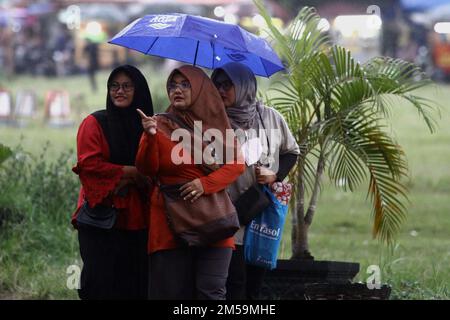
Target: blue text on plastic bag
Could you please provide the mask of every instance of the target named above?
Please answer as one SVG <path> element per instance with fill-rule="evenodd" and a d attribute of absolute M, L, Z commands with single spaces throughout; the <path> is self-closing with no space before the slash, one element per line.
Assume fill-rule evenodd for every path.
<path fill-rule="evenodd" d="M 285 220 L 288 208 L 288 206 L 281 204 L 272 192 L 266 187 L 264 187 L 264 191 L 271 197 L 271 204 L 260 214 L 250 222 L 246 229 L 245 235 L 244 246 L 245 259 L 247 263 L 263 267 L 268 269 L 272 269 L 276 268 L 277 257 Z"/>

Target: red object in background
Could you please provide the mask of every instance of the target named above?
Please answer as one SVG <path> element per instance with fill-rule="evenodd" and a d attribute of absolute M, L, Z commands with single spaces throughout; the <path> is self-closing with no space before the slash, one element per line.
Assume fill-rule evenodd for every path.
<path fill-rule="evenodd" d="M 432 46 L 432 50 L 433 62 L 435 67 L 439 69 L 447 75 L 450 74 L 450 40 L 447 34 L 439 34 L 435 33 L 433 36 Z"/>
<path fill-rule="evenodd" d="M 65 90 L 51 90 L 46 93 L 45 104 L 45 119 L 60 118 L 68 118 L 70 115 L 70 102 L 69 93 Z"/>

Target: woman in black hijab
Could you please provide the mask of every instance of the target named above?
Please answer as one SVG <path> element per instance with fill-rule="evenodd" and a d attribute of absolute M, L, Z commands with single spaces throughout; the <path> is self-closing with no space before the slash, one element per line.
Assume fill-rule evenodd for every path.
<path fill-rule="evenodd" d="M 140 138 L 143 131 L 140 116 L 135 109 L 139 108 L 149 115 L 154 115 L 150 91 L 146 79 L 138 69 L 127 64 L 114 69 L 108 80 L 107 89 L 106 110 L 96 111 L 84 119 L 79 128 L 77 138 L 77 164 L 72 170 L 79 175 L 81 186 L 77 209 L 72 218 L 72 223 L 78 231 L 81 257 L 83 261 L 79 293 L 80 299 L 147 299 L 147 203 L 150 185 L 146 179 L 138 173 L 134 165 Z M 97 214 L 94 208 L 100 207 L 117 209 L 116 218 L 111 227 L 97 224 L 98 220 L 93 219 L 96 226 L 84 218 L 86 212 Z"/>

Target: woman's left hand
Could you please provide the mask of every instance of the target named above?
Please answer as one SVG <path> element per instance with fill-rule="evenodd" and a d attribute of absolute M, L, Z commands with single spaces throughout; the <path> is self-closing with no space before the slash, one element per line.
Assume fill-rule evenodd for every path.
<path fill-rule="evenodd" d="M 204 190 L 201 182 L 199 178 L 187 183 L 180 187 L 181 194 L 180 195 L 186 200 L 193 202 L 197 200 L 200 196 L 204 194 Z"/>
<path fill-rule="evenodd" d="M 257 182 L 260 184 L 270 184 L 276 181 L 277 177 L 275 173 L 271 170 L 263 166 L 257 166 L 256 168 L 255 166 L 255 171 Z"/>

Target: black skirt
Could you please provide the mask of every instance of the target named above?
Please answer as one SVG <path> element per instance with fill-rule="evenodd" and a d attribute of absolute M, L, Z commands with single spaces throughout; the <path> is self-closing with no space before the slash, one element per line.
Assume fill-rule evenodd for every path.
<path fill-rule="evenodd" d="M 78 231 L 79 244 L 81 257 L 83 261 L 83 268 L 81 274 L 80 288 L 78 291 L 80 299 L 87 300 L 109 300 L 113 299 L 117 300 L 142 299 L 147 299 L 148 277 L 147 238 L 147 230 L 131 231 L 114 229 L 110 230 L 105 230 L 84 226 L 79 226 Z"/>

